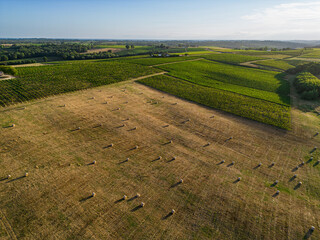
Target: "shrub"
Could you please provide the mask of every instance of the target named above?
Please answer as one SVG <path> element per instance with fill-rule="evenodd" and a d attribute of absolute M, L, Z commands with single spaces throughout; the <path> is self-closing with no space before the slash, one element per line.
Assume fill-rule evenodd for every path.
<path fill-rule="evenodd" d="M 11 75 L 15 75 L 17 74 L 17 70 L 13 67 L 5 66 L 0 66 L 0 71 L 1 71 L 7 74 Z"/>
<path fill-rule="evenodd" d="M 312 97 L 314 99 L 313 97 L 317 94 L 317 96 L 319 96 L 320 90 L 320 80 L 309 72 L 303 72 L 298 75 L 294 81 L 294 84 L 299 94 L 300 93 L 304 93 L 303 96 L 303 98 L 308 99 Z"/>
<path fill-rule="evenodd" d="M 311 90 L 309 91 L 305 91 L 301 94 L 301 98 L 303 99 L 310 100 L 314 100 L 318 98 L 319 97 L 319 93 L 318 90 Z"/>

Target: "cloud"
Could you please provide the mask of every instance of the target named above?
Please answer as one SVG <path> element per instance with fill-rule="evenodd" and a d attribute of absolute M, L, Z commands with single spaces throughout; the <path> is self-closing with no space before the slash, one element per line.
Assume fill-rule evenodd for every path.
<path fill-rule="evenodd" d="M 248 27 L 253 35 L 264 34 L 268 36 L 281 36 L 281 38 L 287 35 L 288 37 L 287 39 L 291 38 L 320 39 L 320 1 L 315 2 L 282 4 L 259 11 L 242 17 L 248 25 Z"/>

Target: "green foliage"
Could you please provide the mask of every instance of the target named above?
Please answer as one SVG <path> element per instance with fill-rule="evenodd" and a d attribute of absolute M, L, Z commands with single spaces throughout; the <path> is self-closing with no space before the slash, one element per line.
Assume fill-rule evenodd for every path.
<path fill-rule="evenodd" d="M 183 79 L 199 85 L 211 87 L 238 93 L 249 96 L 287 105 L 290 104 L 290 98 L 288 97 L 289 91 L 289 83 L 282 78 L 282 75 L 276 72 L 231 65 L 206 60 L 185 62 L 167 65 L 164 65 L 157 67 L 169 72 L 169 75 Z"/>
<path fill-rule="evenodd" d="M 297 74 L 303 72 L 310 72 L 311 74 L 316 75 L 320 74 L 320 63 L 314 62 L 310 62 L 312 63 L 303 64 L 299 65 L 295 68 L 289 69 L 287 72 L 291 74 Z"/>
<path fill-rule="evenodd" d="M 211 107 L 215 108 L 244 117 L 285 129 L 290 129 L 290 107 L 246 96 L 239 94 L 208 87 L 201 86 L 178 79 L 163 75 L 161 76 L 157 76 L 140 80 L 138 82 L 185 99 L 189 100 Z"/>
<path fill-rule="evenodd" d="M 248 56 L 236 54 L 228 53 L 222 53 L 220 54 L 213 54 L 203 55 L 202 57 L 206 59 L 211 60 L 228 63 L 238 64 L 240 63 L 252 61 L 266 59 L 262 57 L 250 56 Z"/>
<path fill-rule="evenodd" d="M 281 60 L 266 60 L 264 61 L 259 61 L 254 63 L 254 64 L 264 66 L 270 67 L 282 70 L 287 70 L 291 68 L 294 68 L 294 66 L 285 61 Z"/>
<path fill-rule="evenodd" d="M 1 71 L 7 74 L 12 75 L 13 75 L 13 76 L 17 74 L 17 70 L 13 67 L 9 66 L 0 66 L 0 71 Z"/>
<path fill-rule="evenodd" d="M 310 100 L 314 100 L 318 98 L 319 97 L 319 93 L 318 90 L 309 90 L 311 91 L 306 91 L 302 92 L 301 97 L 303 99 Z"/>
<path fill-rule="evenodd" d="M 295 78 L 294 83 L 298 93 L 301 93 L 301 97 L 304 99 L 311 100 L 317 99 L 315 98 L 319 97 L 320 89 L 320 79 L 319 79 L 310 73 L 308 72 L 304 72 L 302 73 L 301 73 Z"/>
<path fill-rule="evenodd" d="M 24 101 L 28 101 L 34 99 L 46 97 L 52 95 L 64 93 L 99 86 L 118 82 L 141 76 L 158 72 L 157 69 L 147 67 L 139 65 L 124 63 L 116 61 L 102 61 L 98 62 L 79 61 L 71 63 L 34 67 L 25 67 L 19 68 L 18 77 L 14 79 L 4 81 L 0 81 L 0 106 L 4 106 Z"/>

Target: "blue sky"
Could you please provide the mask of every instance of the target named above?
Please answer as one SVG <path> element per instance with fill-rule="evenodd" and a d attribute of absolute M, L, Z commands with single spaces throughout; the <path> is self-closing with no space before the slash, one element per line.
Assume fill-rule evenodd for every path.
<path fill-rule="evenodd" d="M 105 0 L 0 0 L 0 38 L 15 37 L 78 38 L 118 39 L 210 39 L 215 40 L 224 39 L 295 40 L 299 39 L 320 40 L 320 1 L 282 0 L 179 0 L 117 0 L 113 1 Z"/>

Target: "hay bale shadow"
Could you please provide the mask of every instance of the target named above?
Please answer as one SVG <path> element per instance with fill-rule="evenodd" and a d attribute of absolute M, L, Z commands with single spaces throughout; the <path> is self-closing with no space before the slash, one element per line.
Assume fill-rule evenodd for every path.
<path fill-rule="evenodd" d="M 301 186 L 302 185 L 298 183 L 294 188 L 294 190 L 296 190 L 300 188 Z"/>
<path fill-rule="evenodd" d="M 124 198 L 123 198 L 116 200 L 114 203 L 116 204 L 124 201 Z"/>
<path fill-rule="evenodd" d="M 118 163 L 120 165 L 125 163 L 129 161 L 127 159 L 123 161 Z"/>
<path fill-rule="evenodd" d="M 90 196 L 83 198 L 78 202 L 84 202 L 94 197 L 91 195 Z"/>
<path fill-rule="evenodd" d="M 166 162 L 168 163 L 172 162 L 176 160 L 175 158 L 172 158 Z"/>
<path fill-rule="evenodd" d="M 259 164 L 252 169 L 255 170 L 261 167 L 261 165 Z"/>
<path fill-rule="evenodd" d="M 174 183 L 174 184 L 169 187 L 172 188 L 179 186 L 181 183 L 182 182 L 176 182 L 178 183 Z"/>
<path fill-rule="evenodd" d="M 297 177 L 293 176 L 289 179 L 289 182 L 291 182 L 295 180 L 296 178 Z"/>
<path fill-rule="evenodd" d="M 297 171 L 299 167 L 297 166 L 291 170 L 293 171 L 291 172 L 296 172 Z"/>
<path fill-rule="evenodd" d="M 19 177 L 18 177 L 14 179 L 7 181 L 7 183 L 10 183 L 15 181 L 20 180 L 24 178 L 26 178 L 26 176 L 21 176 Z"/>
<path fill-rule="evenodd" d="M 312 228 L 311 230 L 310 228 L 307 233 L 305 235 L 303 239 L 309 239 L 311 236 L 313 232 Z"/>
<path fill-rule="evenodd" d="M 142 208 L 142 206 L 140 205 L 138 206 L 134 207 L 136 208 L 131 209 L 131 212 L 134 212 Z"/>
<path fill-rule="evenodd" d="M 162 220 L 165 220 L 174 215 L 170 212 L 170 213 L 163 217 Z"/>
<path fill-rule="evenodd" d="M 319 166 L 319 162 L 317 162 L 313 164 L 313 167 L 317 166 L 318 164 Z"/>
<path fill-rule="evenodd" d="M 276 192 L 276 193 L 271 196 L 274 198 L 278 196 L 280 194 Z"/>
<path fill-rule="evenodd" d="M 138 198 L 138 196 L 135 196 L 129 199 L 128 198 L 128 202 L 130 202 Z"/>

